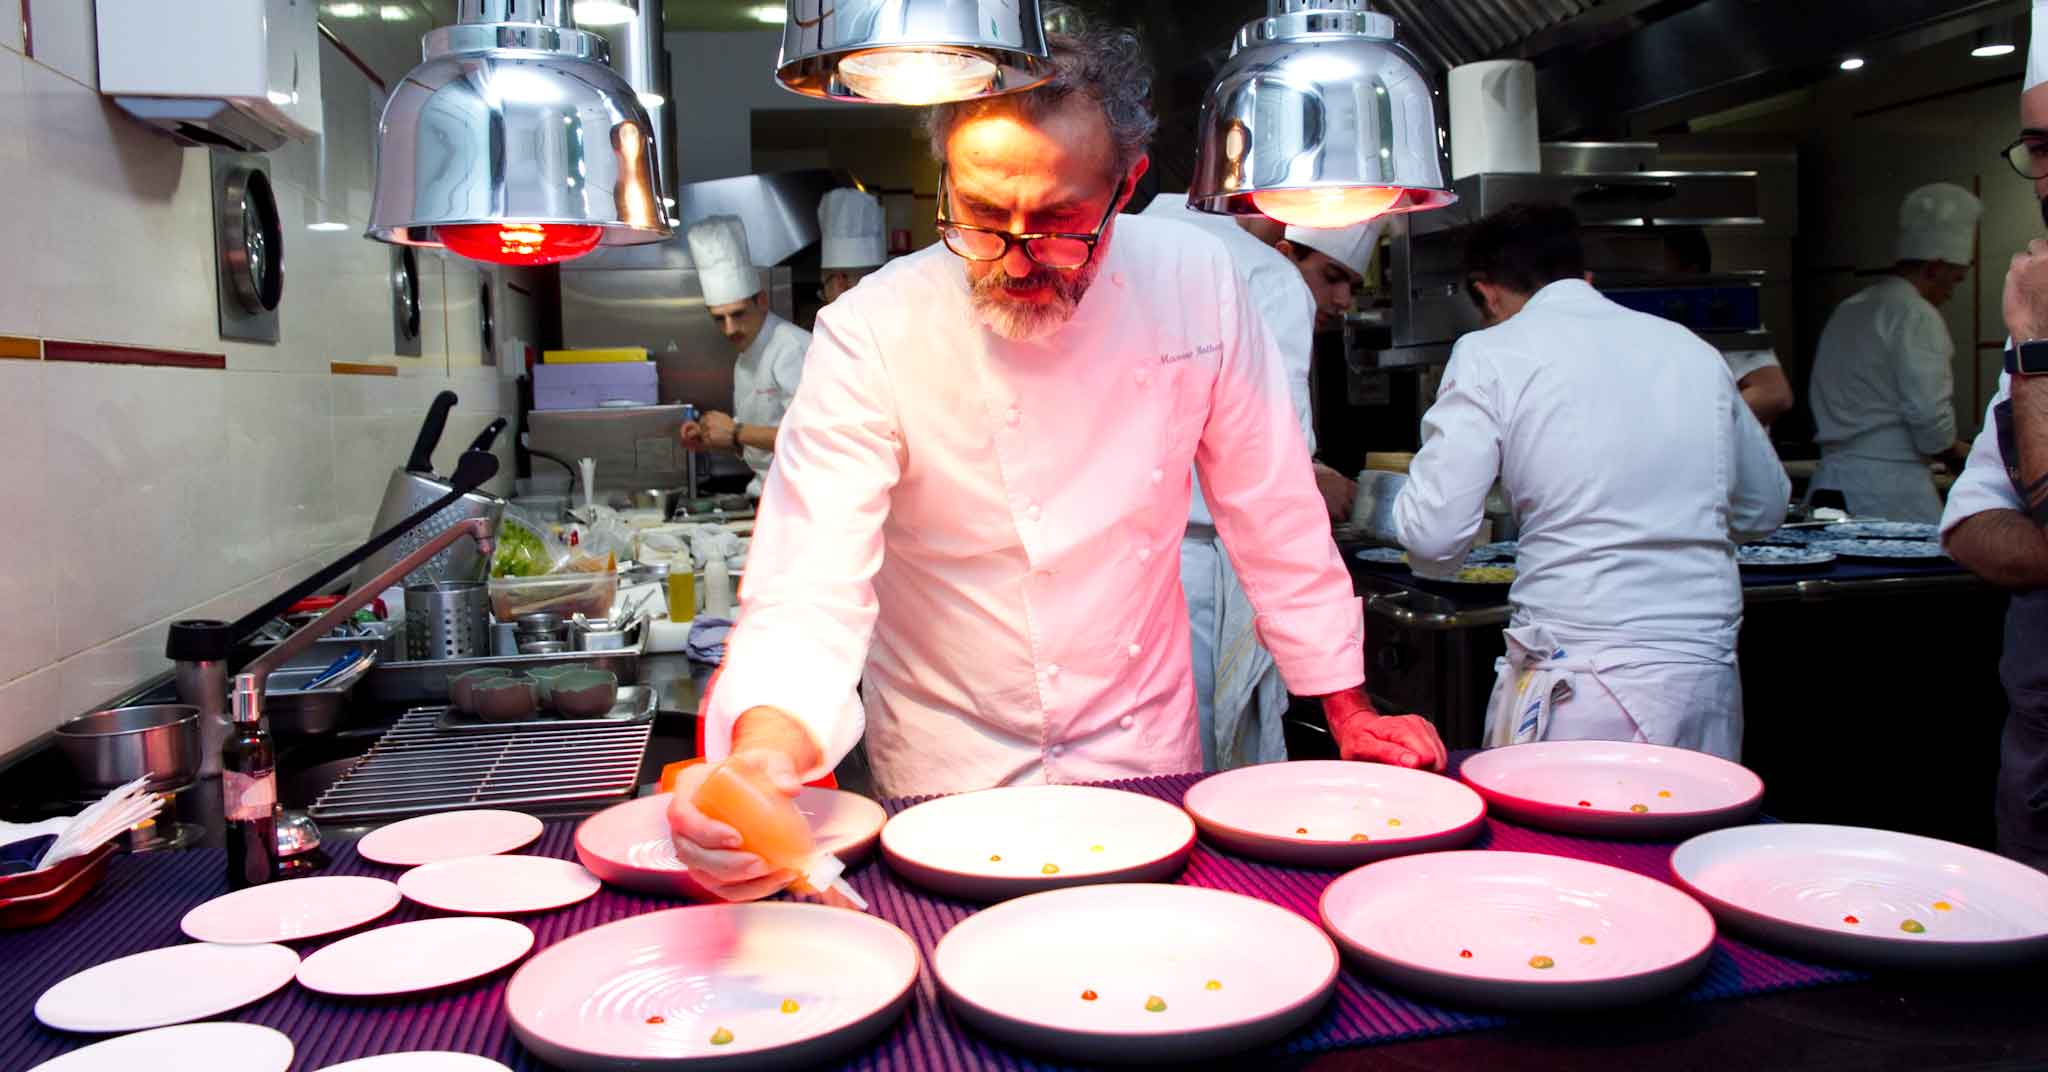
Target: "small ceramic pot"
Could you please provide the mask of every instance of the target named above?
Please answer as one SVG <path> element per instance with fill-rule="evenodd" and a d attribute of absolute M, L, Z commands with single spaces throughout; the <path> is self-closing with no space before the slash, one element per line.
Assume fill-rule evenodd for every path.
<path fill-rule="evenodd" d="M 609 672 L 593 670 L 577 670 L 557 676 L 550 684 L 552 707 L 565 717 L 588 718 L 599 717 L 610 711 L 617 699 L 618 685 L 616 676 Z"/>

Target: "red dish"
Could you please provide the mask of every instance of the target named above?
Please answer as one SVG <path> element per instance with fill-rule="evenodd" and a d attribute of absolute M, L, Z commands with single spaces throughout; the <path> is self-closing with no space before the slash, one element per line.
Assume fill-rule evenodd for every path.
<path fill-rule="evenodd" d="M 0 929 L 18 929 L 42 925 L 58 917 L 79 901 L 100 882 L 117 847 L 109 842 L 90 853 L 42 870 L 0 879 Z"/>

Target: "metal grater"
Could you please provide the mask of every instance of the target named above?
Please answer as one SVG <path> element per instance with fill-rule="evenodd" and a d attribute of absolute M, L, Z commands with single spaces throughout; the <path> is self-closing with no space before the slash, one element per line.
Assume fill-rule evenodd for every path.
<path fill-rule="evenodd" d="M 353 575 L 353 584 L 360 585 L 420 547 L 436 535 L 467 520 L 482 517 L 496 524 L 501 520 L 506 506 L 505 500 L 484 493 L 470 493 L 360 564 Z M 380 533 L 450 492 L 451 486 L 431 473 L 402 472 L 393 475 L 371 531 Z M 404 578 L 404 585 L 428 584 L 441 581 L 484 581 L 489 573 L 489 558 L 481 553 L 473 541 L 459 541 Z"/>
<path fill-rule="evenodd" d="M 380 820 L 470 807 L 563 806 L 627 799 L 633 794 L 653 728 L 652 720 L 633 724 L 580 724 L 560 729 L 449 732 L 436 727 L 441 707 L 409 710 L 353 767 L 315 801 L 309 812 L 320 821 Z"/>

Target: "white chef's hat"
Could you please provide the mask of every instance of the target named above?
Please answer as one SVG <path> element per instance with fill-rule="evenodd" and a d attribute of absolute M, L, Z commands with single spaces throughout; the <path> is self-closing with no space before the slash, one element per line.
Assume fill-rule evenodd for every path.
<path fill-rule="evenodd" d="M 2048 0 L 2034 0 L 2032 12 L 2029 53 L 2023 91 L 2028 91 L 2048 81 Z"/>
<path fill-rule="evenodd" d="M 1906 196 L 1899 209 L 1899 231 L 1895 247 L 1895 260 L 1936 260 L 1958 265 L 1969 265 L 1973 259 L 1975 228 L 1983 209 L 1978 198 L 1960 186 L 1948 183 L 1933 183 L 1914 190 Z"/>
<path fill-rule="evenodd" d="M 818 208 L 822 238 L 820 268 L 826 271 L 871 268 L 881 265 L 886 259 L 883 214 L 879 200 L 872 195 L 854 188 L 837 188 L 826 193 Z"/>
<path fill-rule="evenodd" d="M 760 276 L 752 262 L 743 221 L 737 216 L 710 216 L 692 225 L 687 234 L 687 244 L 698 274 L 706 306 L 720 306 L 740 301 L 761 292 Z"/>
<path fill-rule="evenodd" d="M 1332 229 L 1319 229 L 1290 225 L 1285 229 L 1284 238 L 1292 244 L 1319 251 L 1363 277 L 1385 225 L 1383 218 L 1348 227 Z"/>

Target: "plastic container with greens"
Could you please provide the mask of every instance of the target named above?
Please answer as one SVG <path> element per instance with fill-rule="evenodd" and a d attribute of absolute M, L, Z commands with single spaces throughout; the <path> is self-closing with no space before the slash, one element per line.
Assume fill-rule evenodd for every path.
<path fill-rule="evenodd" d="M 560 546 L 529 520 L 512 510 L 507 510 L 499 527 L 491 574 L 493 578 L 541 576 L 552 571 L 559 560 L 567 556 L 567 549 Z"/>

